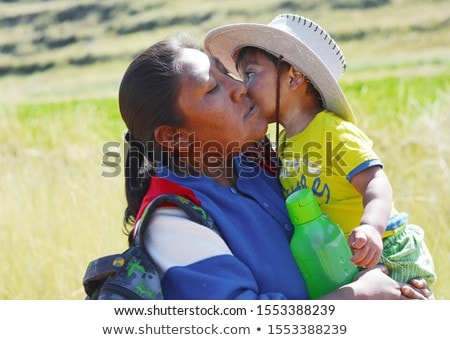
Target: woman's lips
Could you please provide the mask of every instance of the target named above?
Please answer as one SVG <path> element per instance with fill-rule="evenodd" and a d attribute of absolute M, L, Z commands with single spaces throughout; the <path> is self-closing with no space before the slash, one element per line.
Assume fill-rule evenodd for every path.
<path fill-rule="evenodd" d="M 246 115 L 245 114 L 244 119 L 247 119 L 254 115 L 257 111 L 257 107 L 256 104 L 252 104 L 250 108 Z"/>

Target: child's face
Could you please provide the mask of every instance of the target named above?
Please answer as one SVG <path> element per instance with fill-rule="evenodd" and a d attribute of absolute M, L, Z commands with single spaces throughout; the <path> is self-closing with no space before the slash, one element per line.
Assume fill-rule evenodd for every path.
<path fill-rule="evenodd" d="M 257 53 L 252 55 L 246 55 L 241 61 L 239 65 L 239 73 L 241 77 L 248 89 L 247 94 L 251 98 L 258 104 L 264 116 L 265 116 L 269 123 L 272 123 L 276 121 L 276 88 L 277 70 L 275 64 L 262 53 Z"/>

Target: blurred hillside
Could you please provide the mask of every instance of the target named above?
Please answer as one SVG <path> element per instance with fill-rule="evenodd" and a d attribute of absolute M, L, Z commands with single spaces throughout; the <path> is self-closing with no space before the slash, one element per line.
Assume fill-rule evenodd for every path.
<path fill-rule="evenodd" d="M 290 12 L 309 17 L 329 31 L 344 51 L 351 72 L 370 72 L 374 69 L 420 68 L 426 72 L 441 71 L 443 67 L 448 69 L 450 50 L 450 2 L 443 0 L 308 0 L 301 1 L 257 0 L 240 1 L 236 0 L 143 0 L 139 1 L 113 0 L 103 1 L 83 0 L 36 1 L 28 0 L 9 0 L 0 2 L 0 100 L 25 100 L 64 96 L 113 95 L 122 72 L 134 55 L 155 41 L 178 31 L 186 31 L 200 42 L 207 31 L 218 25 L 240 22 L 268 23 L 277 13 Z"/>

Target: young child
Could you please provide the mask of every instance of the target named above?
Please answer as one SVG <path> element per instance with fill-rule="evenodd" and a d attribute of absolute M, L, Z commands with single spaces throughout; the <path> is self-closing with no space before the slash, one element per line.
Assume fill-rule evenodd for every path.
<path fill-rule="evenodd" d="M 278 15 L 269 25 L 253 24 L 238 24 L 222 26 L 211 31 L 205 36 L 205 48 L 208 53 L 217 58 L 231 71 L 240 75 L 247 87 L 249 96 L 259 105 L 269 122 L 279 123 L 285 128 L 279 135 L 278 154 L 281 160 L 280 180 L 286 196 L 301 188 L 307 187 L 312 189 L 323 211 L 344 230 L 353 253 L 352 262 L 361 267 L 370 268 L 381 262 L 387 266 L 392 278 L 400 282 L 407 282 L 414 277 L 424 277 L 430 285 L 436 279 L 432 258 L 424 242 L 424 233 L 421 227 L 407 223 L 407 214 L 397 212 L 393 204 L 391 187 L 380 160 L 372 148 L 372 141 L 358 128 L 351 108 L 337 81 L 345 69 L 344 57 L 337 44 L 324 29 L 310 20 L 293 14 Z"/>

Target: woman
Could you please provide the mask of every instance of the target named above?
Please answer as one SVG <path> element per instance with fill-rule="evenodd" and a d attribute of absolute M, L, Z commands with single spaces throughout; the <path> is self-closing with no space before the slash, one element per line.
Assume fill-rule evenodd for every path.
<path fill-rule="evenodd" d="M 155 212 L 144 238 L 146 248 L 154 261 L 160 276 L 165 299 L 308 299 L 304 281 L 290 252 L 289 241 L 293 231 L 288 217 L 279 183 L 276 177 L 258 164 L 242 155 L 243 151 L 263 137 L 267 129 L 267 122 L 257 106 L 248 98 L 244 84 L 227 75 L 227 71 L 219 61 L 204 54 L 188 38 L 177 36 L 157 43 L 146 50 L 131 63 L 124 76 L 119 91 L 120 112 L 129 130 L 130 148 L 127 157 L 126 188 L 128 205 L 125 218 L 129 224 L 138 223 L 145 206 L 155 197 L 162 193 L 175 193 L 184 195 L 203 207 L 220 227 L 220 235 L 191 221 L 175 207 L 162 207 Z M 366 271 L 354 282 L 331 293 L 323 298 L 336 299 L 366 298 L 381 299 L 427 298 L 430 294 L 422 280 L 416 280 L 414 289 L 409 285 L 396 283 L 378 268 Z"/>

